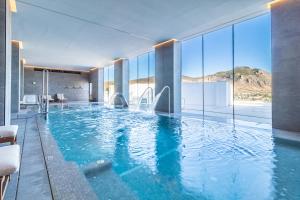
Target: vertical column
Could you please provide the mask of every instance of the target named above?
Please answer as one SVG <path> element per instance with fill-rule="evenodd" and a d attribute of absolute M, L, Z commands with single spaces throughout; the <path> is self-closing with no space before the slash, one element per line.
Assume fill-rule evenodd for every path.
<path fill-rule="evenodd" d="M 162 94 L 163 87 L 164 89 L 167 85 L 170 89 L 170 113 L 181 113 L 181 43 L 175 40 L 171 40 L 164 42 L 155 46 L 155 90 L 156 96 L 161 94 L 160 98 L 157 103 L 155 110 L 161 112 L 169 112 L 169 101 L 168 92 L 167 88 Z"/>
<path fill-rule="evenodd" d="M 104 102 L 104 69 L 102 68 L 98 68 L 100 69 L 96 69 L 91 72 L 90 73 L 90 81 L 92 84 L 92 97 L 93 101 L 102 102 Z"/>
<path fill-rule="evenodd" d="M 272 115 L 273 127 L 279 129 L 291 131 L 300 131 L 300 77 L 299 79 L 300 71 L 300 16 L 300 1 L 296 0 L 287 0 L 283 1 L 279 1 L 271 5 L 272 29 L 272 96 L 273 100 L 272 105 Z"/>
<path fill-rule="evenodd" d="M 128 103 L 129 93 L 129 63 L 128 59 L 120 59 L 114 62 L 114 75 L 115 93 L 117 93 L 122 94 Z"/>
<path fill-rule="evenodd" d="M 11 118 L 11 12 L 9 8 L 9 4 L 8 0 L 0 0 L 0 125 L 9 125 Z"/>
<path fill-rule="evenodd" d="M 11 68 L 11 112 L 14 113 L 18 113 L 20 109 L 20 80 L 21 76 L 20 71 L 20 47 L 19 42 L 15 41 L 13 41 L 12 44 L 12 49 Z"/>

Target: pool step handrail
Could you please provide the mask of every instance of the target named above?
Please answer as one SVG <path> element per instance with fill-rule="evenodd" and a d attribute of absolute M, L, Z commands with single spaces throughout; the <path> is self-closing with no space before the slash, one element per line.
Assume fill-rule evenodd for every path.
<path fill-rule="evenodd" d="M 149 105 L 153 103 L 154 97 L 154 91 L 152 87 L 147 87 L 139 98 L 138 103 L 138 107 L 140 107 L 142 103 L 143 97 L 146 93 L 150 91 L 151 95 L 151 102 L 147 101 L 148 106 Z"/>
<path fill-rule="evenodd" d="M 42 73 L 43 73 L 42 80 L 42 95 L 38 96 L 38 99 L 39 113 L 43 114 L 47 114 L 49 109 L 49 101 L 48 97 L 49 87 L 49 70 L 43 70 Z M 47 98 L 44 98 L 45 97 Z"/>
<path fill-rule="evenodd" d="M 127 100 L 126 99 L 123 94 L 116 92 L 118 93 L 114 93 L 110 99 L 109 104 L 109 105 L 113 105 L 116 106 L 115 104 L 115 100 L 118 98 L 121 100 L 122 108 L 127 108 L 128 106 L 129 105 Z"/>
<path fill-rule="evenodd" d="M 152 110 L 155 111 L 156 109 L 157 104 L 161 98 L 161 96 L 164 92 L 166 89 L 168 92 L 168 113 L 170 116 L 170 87 L 168 86 L 164 86 L 160 92 L 156 95 L 154 100 L 152 104 Z"/>

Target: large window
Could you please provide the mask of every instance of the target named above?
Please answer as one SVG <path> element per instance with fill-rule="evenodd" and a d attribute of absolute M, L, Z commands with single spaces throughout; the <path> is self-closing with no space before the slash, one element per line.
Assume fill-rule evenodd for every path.
<path fill-rule="evenodd" d="M 104 68 L 104 102 L 106 103 L 110 103 L 110 100 L 111 98 L 114 94 L 114 68 L 113 66 L 109 66 Z"/>
<path fill-rule="evenodd" d="M 222 29 L 188 40 L 182 42 L 182 106 L 183 112 L 193 112 L 200 113 L 204 110 L 205 116 L 214 116 L 264 122 L 269 123 L 271 118 L 271 47 L 270 14 L 266 14 Z"/>
<path fill-rule="evenodd" d="M 182 109 L 185 111 L 190 111 L 196 112 L 198 111 L 202 113 L 203 109 L 203 76 L 202 43 L 202 36 L 201 36 L 183 42 L 182 45 Z"/>
<path fill-rule="evenodd" d="M 137 68 L 137 58 L 134 58 L 129 60 L 129 104 L 137 104 L 138 98 L 138 88 L 137 81 L 138 83 L 138 78 L 137 73 L 138 75 Z"/>
<path fill-rule="evenodd" d="M 206 115 L 219 116 L 226 116 L 231 117 L 233 112 L 232 105 L 232 93 L 233 61 L 232 48 L 233 44 L 232 39 L 232 27 L 230 26 L 210 33 L 204 36 L 204 102 L 204 110 Z"/>
<path fill-rule="evenodd" d="M 140 96 L 143 95 L 144 91 L 148 88 L 149 84 L 149 58 L 148 53 L 141 55 L 137 57 L 138 61 L 138 97 L 142 97 Z"/>
<path fill-rule="evenodd" d="M 105 67 L 104 70 L 104 102 L 107 103 L 109 102 L 109 71 L 107 67 Z"/>
<path fill-rule="evenodd" d="M 271 35 L 270 14 L 245 21 L 234 26 L 235 56 L 234 54 L 235 62 L 235 74 L 234 78 L 235 82 L 234 87 L 235 117 L 238 119 L 245 119 L 245 117 L 258 117 L 264 119 L 271 119 Z"/>
<path fill-rule="evenodd" d="M 155 90 L 154 92 L 155 88 L 155 55 L 154 51 L 151 51 L 149 54 L 149 88 L 150 86 L 153 90 L 154 95 L 155 94 Z"/>
<path fill-rule="evenodd" d="M 130 104 L 135 105 L 139 103 L 144 104 L 151 104 L 152 98 L 151 90 L 146 88 L 152 87 L 153 91 L 154 91 L 155 83 L 154 81 L 155 77 L 155 59 L 154 52 L 150 52 L 141 55 L 135 58 L 129 60 L 129 75 L 130 73 L 129 81 L 130 85 L 129 92 L 129 100 Z"/>
<path fill-rule="evenodd" d="M 115 93 L 114 86 L 114 66 L 109 66 L 109 99 L 110 101 L 112 97 Z"/>

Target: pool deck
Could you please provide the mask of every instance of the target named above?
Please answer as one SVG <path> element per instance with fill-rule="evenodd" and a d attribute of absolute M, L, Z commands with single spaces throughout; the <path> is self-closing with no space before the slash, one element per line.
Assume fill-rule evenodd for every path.
<path fill-rule="evenodd" d="M 82 200 L 89 199 L 94 200 L 98 199 L 96 195 L 91 188 L 84 176 L 80 171 L 75 163 L 65 161 L 52 137 L 49 133 L 42 118 L 34 114 L 22 114 L 12 120 L 12 124 L 16 124 L 19 126 L 17 142 L 21 147 L 21 162 L 19 172 L 12 175 L 11 180 L 6 191 L 5 200 L 31 200 L 35 199 L 44 200 L 58 199 L 69 200 Z"/>
<path fill-rule="evenodd" d="M 35 117 L 22 116 L 24 117 L 12 120 L 12 124 L 18 124 L 19 128 L 18 133 L 17 143 L 21 146 L 21 163 L 19 173 L 13 174 L 6 193 L 5 199 L 9 200 L 18 199 L 16 200 L 23 199 L 27 200 L 37 198 L 43 200 L 53 199 L 52 196 L 46 167 L 41 144 L 39 135 L 37 127 L 35 121 Z"/>

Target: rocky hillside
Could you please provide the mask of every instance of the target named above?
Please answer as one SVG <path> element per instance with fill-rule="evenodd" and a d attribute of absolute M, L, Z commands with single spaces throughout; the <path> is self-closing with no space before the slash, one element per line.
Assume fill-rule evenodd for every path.
<path fill-rule="evenodd" d="M 248 67 L 249 66 L 239 67 L 235 68 L 235 74 L 234 78 L 235 82 L 235 99 L 245 101 L 262 101 L 267 102 L 271 101 L 271 74 L 268 72 L 261 69 Z M 232 80 L 233 72 L 232 70 L 226 71 L 218 72 L 212 75 L 205 76 L 204 79 L 205 82 L 226 81 Z M 195 77 L 195 78 L 184 76 L 182 81 L 191 83 L 196 82 L 203 82 L 202 77 Z"/>

